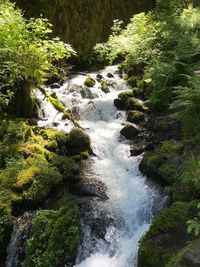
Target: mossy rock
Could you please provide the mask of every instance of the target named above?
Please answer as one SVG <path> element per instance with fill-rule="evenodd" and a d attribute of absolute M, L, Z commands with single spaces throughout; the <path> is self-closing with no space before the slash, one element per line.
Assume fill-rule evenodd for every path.
<path fill-rule="evenodd" d="M 90 139 L 88 135 L 83 131 L 82 130 L 77 128 L 73 128 L 69 134 L 67 142 L 67 150 L 69 155 L 76 155 L 82 153 L 80 152 L 90 151 Z"/>
<path fill-rule="evenodd" d="M 0 264 L 4 264 L 3 263 L 6 258 L 6 249 L 9 243 L 11 235 L 13 224 L 13 219 L 11 213 L 11 209 L 8 205 L 1 202 L 0 203 Z"/>
<path fill-rule="evenodd" d="M 136 123 L 140 122 L 144 120 L 144 115 L 146 115 L 142 112 L 138 111 L 134 110 L 136 111 L 129 111 L 128 114 L 127 121 L 132 123 Z"/>
<path fill-rule="evenodd" d="M 143 112 L 147 112 L 148 110 L 148 109 L 139 99 L 132 97 L 133 98 L 129 98 L 126 102 L 125 105 L 125 109 L 128 110 L 137 110 Z"/>
<path fill-rule="evenodd" d="M 158 170 L 162 162 L 162 158 L 160 157 L 159 153 L 153 152 L 146 152 L 139 166 L 139 170 L 144 174 L 151 178 L 158 178 Z"/>
<path fill-rule="evenodd" d="M 101 85 L 101 89 L 105 94 L 106 92 L 106 94 L 110 92 L 109 87 L 109 85 L 107 81 L 103 80 L 102 79 L 100 83 Z"/>
<path fill-rule="evenodd" d="M 165 154 L 181 154 L 179 155 L 183 154 L 184 150 L 184 145 L 181 143 L 177 143 L 177 142 L 175 143 L 170 140 L 165 141 L 162 145 L 161 150 L 160 148 L 160 153 Z"/>
<path fill-rule="evenodd" d="M 200 248 L 200 239 L 197 239 L 192 242 L 178 253 L 177 255 L 173 257 L 171 261 L 165 266 L 167 267 L 195 267 L 200 266 L 200 252 L 199 254 Z"/>
<path fill-rule="evenodd" d="M 133 97 L 133 92 L 131 91 L 126 91 L 121 93 L 118 95 L 118 98 L 122 100 L 123 101 L 129 100 L 127 99 Z"/>
<path fill-rule="evenodd" d="M 76 251 L 79 239 L 79 235 L 80 215 L 79 209 L 77 205 L 73 203 L 67 203 L 64 207 L 59 210 L 43 210 L 39 211 L 33 221 L 30 236 L 26 242 L 25 249 L 25 259 L 23 263 L 23 267 L 32 267 L 39 266 L 48 267 L 73 266 L 75 263 Z"/>
<path fill-rule="evenodd" d="M 15 181 L 12 186 L 12 190 L 21 196 L 22 196 L 22 200 L 25 204 L 29 205 L 31 204 L 35 205 L 39 205 L 42 201 L 46 199 L 51 191 L 58 185 L 62 183 L 63 178 L 57 167 L 52 166 L 47 162 L 42 162 L 40 158 L 36 159 L 34 158 L 30 158 L 26 160 L 26 161 L 22 170 L 18 174 L 15 179 Z"/>
<path fill-rule="evenodd" d="M 163 182 L 167 185 L 173 185 L 176 180 L 176 179 L 178 175 L 177 167 L 175 165 L 168 161 L 164 162 L 158 169 L 158 176 L 161 177 L 162 181 Z"/>
<path fill-rule="evenodd" d="M 126 125 L 120 132 L 120 134 L 126 138 L 127 139 L 131 139 L 129 140 L 134 139 L 139 136 L 137 135 L 141 132 L 133 125 Z"/>
<path fill-rule="evenodd" d="M 183 202 L 178 202 L 174 203 L 171 207 L 162 211 L 153 221 L 151 225 L 150 229 L 142 239 L 140 243 L 139 254 L 139 267 L 157 267 L 166 266 L 175 255 L 183 248 L 184 248 L 191 239 L 187 232 L 187 226 L 186 222 L 193 217 L 193 214 L 195 214 L 196 210 L 197 201 L 189 203 Z"/>
<path fill-rule="evenodd" d="M 59 169 L 59 170 L 62 175 L 64 180 L 70 183 L 74 183 L 79 181 L 79 169 L 74 159 L 64 156 L 59 156 L 55 155 L 51 160 L 52 167 L 53 166 L 54 166 Z"/>
<path fill-rule="evenodd" d="M 96 83 L 95 79 L 94 79 L 90 76 L 88 76 L 84 82 L 84 85 L 88 87 L 94 87 Z"/>

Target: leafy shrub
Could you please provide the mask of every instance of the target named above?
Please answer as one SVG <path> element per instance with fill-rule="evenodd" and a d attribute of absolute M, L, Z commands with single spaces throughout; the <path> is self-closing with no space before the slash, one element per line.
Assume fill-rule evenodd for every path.
<path fill-rule="evenodd" d="M 22 12 L 18 9 L 8 0 L 0 0 L 0 19 L 1 23 L 0 40 L 0 56 L 1 60 L 0 75 L 1 93 L 0 98 L 3 102 L 3 97 L 7 97 L 7 102 L 10 97 L 10 92 L 14 94 L 14 98 L 16 102 L 15 116 L 16 113 L 25 109 L 26 113 L 30 113 L 32 107 L 32 103 L 30 99 L 31 95 L 31 88 L 42 85 L 49 74 L 54 72 L 55 67 L 54 62 L 60 59 L 66 58 L 75 53 L 69 45 L 62 42 L 57 38 L 51 39 L 52 26 L 47 19 L 39 18 L 35 19 L 31 17 L 28 21 L 23 17 Z M 20 115 L 25 115 L 25 113 L 21 113 Z"/>

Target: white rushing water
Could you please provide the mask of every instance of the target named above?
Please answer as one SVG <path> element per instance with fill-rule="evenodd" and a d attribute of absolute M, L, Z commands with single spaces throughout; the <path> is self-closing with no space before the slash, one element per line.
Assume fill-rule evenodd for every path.
<path fill-rule="evenodd" d="M 81 74 L 73 77 L 66 82 L 60 89 L 52 89 L 48 88 L 49 92 L 56 92 L 57 97 L 69 108 L 73 109 L 80 117 L 80 124 L 86 129 L 91 139 L 93 151 L 97 157 L 94 157 L 90 167 L 92 172 L 99 181 L 106 185 L 108 200 L 102 201 L 96 198 L 89 200 L 91 207 L 86 213 L 81 223 L 82 233 L 82 240 L 78 252 L 76 267 L 137 267 L 138 242 L 142 236 L 147 230 L 156 210 L 161 208 L 163 197 L 158 187 L 147 182 L 145 177 L 142 176 L 138 169 L 141 157 L 130 157 L 130 149 L 129 142 L 124 140 L 120 136 L 120 132 L 126 120 L 126 116 L 125 112 L 117 111 L 113 104 L 113 101 L 121 91 L 128 90 L 126 83 L 118 76 L 116 65 L 105 69 L 99 72 L 102 76 L 112 83 L 110 87 L 110 93 L 106 94 L 100 90 L 100 84 L 97 82 L 94 88 L 88 89 L 83 85 L 86 76 Z M 68 132 L 72 127 L 71 123 L 62 120 L 62 114 L 59 113 L 45 100 L 42 105 L 44 111 L 40 114 L 47 119 L 39 121 L 39 125 L 45 127 L 53 127 Z M 91 228 L 95 221 L 99 228 L 104 228 L 105 236 L 97 236 Z M 108 73 L 112 73 L 115 77 L 111 78 L 106 77 Z M 96 72 L 89 75 L 96 78 Z M 87 96 L 83 94 L 84 90 L 87 90 Z"/>

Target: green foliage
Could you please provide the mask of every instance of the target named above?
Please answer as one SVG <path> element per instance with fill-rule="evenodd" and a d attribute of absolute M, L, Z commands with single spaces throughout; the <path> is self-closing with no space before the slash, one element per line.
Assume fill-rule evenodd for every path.
<path fill-rule="evenodd" d="M 73 49 L 68 45 L 62 42 L 57 38 L 51 39 L 50 35 L 52 31 L 52 26 L 47 19 L 42 18 L 25 20 L 20 10 L 16 9 L 14 4 L 7 0 L 6 1 L 0 0 L 0 56 L 1 62 L 0 73 L 1 95 L 0 93 L 1 103 L 5 98 L 6 105 L 12 94 L 17 95 L 21 89 L 21 93 L 29 95 L 32 87 L 40 86 L 44 81 L 55 69 L 54 62 L 63 58 L 67 58 L 74 53 Z M 23 92 L 22 88 L 27 91 Z"/>
<path fill-rule="evenodd" d="M 91 53 L 92 47 L 97 43 L 106 40 L 110 32 L 109 30 L 112 24 L 113 20 L 117 18 L 125 19 L 127 23 L 132 14 L 152 9 L 156 1 L 152 0 L 142 0 L 138 1 L 126 0 L 128 1 L 120 0 L 105 0 L 101 1 L 75 0 L 74 1 L 68 0 L 63 1 L 57 0 L 17 0 L 16 2 L 23 8 L 30 17 L 38 17 L 42 14 L 49 19 L 54 26 L 54 32 L 60 36 L 63 40 L 72 44 L 83 60 L 89 61 L 92 59 L 94 63 Z"/>
<path fill-rule="evenodd" d="M 197 214 L 197 217 L 196 217 L 192 220 L 187 221 L 188 226 L 187 230 L 189 235 L 191 233 L 192 233 L 196 236 L 198 236 L 200 233 L 200 210 Z M 197 206 L 198 209 L 200 209 L 200 202 Z"/>
<path fill-rule="evenodd" d="M 25 255 L 25 259 L 23 263 L 23 267 L 33 267 L 37 266 L 46 267 L 57 267 L 67 265 L 73 263 L 71 262 L 74 258 L 79 238 L 79 222 L 80 218 L 79 209 L 77 205 L 73 203 L 67 203 L 65 207 L 60 209 L 56 211 L 52 210 L 42 210 L 38 212 L 35 219 L 34 218 L 30 238 L 26 241 Z"/>
<path fill-rule="evenodd" d="M 163 0 L 157 0 L 155 11 L 147 14 L 142 13 L 133 17 L 130 22 L 124 29 L 120 28 L 122 24 L 118 21 L 114 25 L 113 32 L 107 43 L 99 44 L 95 47 L 97 54 L 101 60 L 107 60 L 111 63 L 120 57 L 124 57 L 123 67 L 132 81 L 140 83 L 140 87 L 147 98 L 150 98 L 151 107 L 160 111 L 165 111 L 170 105 L 174 113 L 179 115 L 182 121 L 185 120 L 185 125 L 189 123 L 187 129 L 193 134 L 199 131 L 199 100 L 199 78 L 194 74 L 194 70 L 198 69 L 199 65 L 198 61 L 200 48 L 200 33 L 199 29 L 200 17 L 200 13 L 198 8 L 192 8 L 191 1 L 173 0 L 161 1 Z"/>

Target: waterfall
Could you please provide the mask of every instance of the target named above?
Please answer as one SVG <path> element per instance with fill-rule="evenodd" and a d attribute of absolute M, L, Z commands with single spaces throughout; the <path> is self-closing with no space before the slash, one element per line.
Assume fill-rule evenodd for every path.
<path fill-rule="evenodd" d="M 31 222 L 33 218 L 35 213 L 25 212 L 22 216 L 18 218 L 15 222 L 12 234 L 10 243 L 8 247 L 7 252 L 8 255 L 6 261 L 5 267 L 20 267 L 21 265 L 21 258 L 23 257 L 24 251 L 24 245 L 29 233 L 31 225 Z"/>
<path fill-rule="evenodd" d="M 90 169 L 97 181 L 105 185 L 108 200 L 104 201 L 98 198 L 88 198 L 87 204 L 89 208 L 84 211 L 81 221 L 81 241 L 78 250 L 76 263 L 75 267 L 137 267 L 137 262 L 138 244 L 140 239 L 148 229 L 151 221 L 156 212 L 162 207 L 164 197 L 159 187 L 152 183 L 148 182 L 146 178 L 139 172 L 138 168 L 141 157 L 130 157 L 130 144 L 127 140 L 123 140 L 120 135 L 120 131 L 126 120 L 126 113 L 121 111 L 117 111 L 113 104 L 113 101 L 119 93 L 129 89 L 125 81 L 122 80 L 118 74 L 116 65 L 98 72 L 70 77 L 64 85 L 57 89 L 46 88 L 49 93 L 55 93 L 59 100 L 72 110 L 79 119 L 81 124 L 90 136 L 92 144 L 92 149 L 95 155 L 92 159 Z M 69 132 L 73 126 L 70 122 L 63 120 L 62 115 L 55 110 L 47 100 L 41 102 L 41 111 L 40 115 L 41 119 L 38 123 L 40 127 L 50 127 Z M 100 83 L 96 82 L 95 86 L 89 89 L 84 86 L 84 81 L 87 74 L 96 79 L 97 74 L 105 78 L 109 83 L 110 93 L 106 94 L 100 89 Z M 38 98 L 43 99 L 38 91 Z"/>

